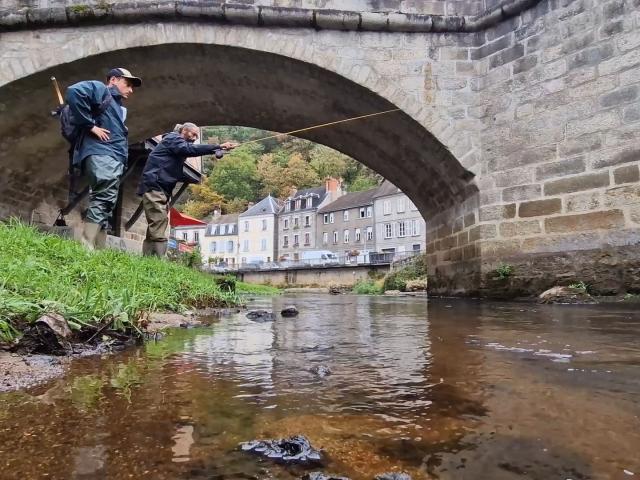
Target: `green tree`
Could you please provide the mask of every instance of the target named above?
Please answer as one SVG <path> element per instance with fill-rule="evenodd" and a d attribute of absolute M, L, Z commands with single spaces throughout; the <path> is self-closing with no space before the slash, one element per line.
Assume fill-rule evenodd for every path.
<path fill-rule="evenodd" d="M 290 185 L 287 174 L 286 169 L 274 161 L 274 154 L 265 154 L 259 159 L 257 166 L 257 173 L 262 185 L 261 196 L 271 195 L 282 198 L 288 191 L 288 185 Z"/>
<path fill-rule="evenodd" d="M 318 185 L 320 181 L 317 173 L 307 161 L 303 157 L 300 153 L 295 153 L 289 157 L 287 166 L 285 170 L 285 175 L 289 185 L 292 185 L 299 189 L 312 187 Z"/>
<path fill-rule="evenodd" d="M 347 171 L 349 157 L 328 147 L 317 144 L 309 151 L 310 163 L 318 175 L 321 180 L 327 177 L 344 178 Z"/>
<path fill-rule="evenodd" d="M 249 201 L 253 201 L 257 197 L 261 186 L 257 174 L 255 158 L 248 151 L 239 150 L 228 153 L 224 158 L 216 162 L 215 166 L 208 179 L 208 182 L 211 189 L 221 194 L 229 201 L 237 198 Z"/>
<path fill-rule="evenodd" d="M 225 198 L 221 195 L 214 191 L 208 181 L 207 177 L 204 177 L 201 184 L 191 185 L 189 189 L 190 197 L 184 204 L 180 210 L 184 213 L 195 218 L 201 219 L 212 213 L 217 208 L 223 208 L 226 202 Z"/>
<path fill-rule="evenodd" d="M 378 186 L 378 181 L 374 178 L 367 176 L 360 176 L 355 179 L 349 186 L 348 191 L 351 192 L 356 192 L 368 190 L 377 186 Z"/>

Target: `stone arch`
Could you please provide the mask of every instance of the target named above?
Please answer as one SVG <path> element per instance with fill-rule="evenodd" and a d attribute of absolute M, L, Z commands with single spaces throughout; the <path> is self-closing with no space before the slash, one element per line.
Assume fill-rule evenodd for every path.
<path fill-rule="evenodd" d="M 365 65 L 346 67 L 339 56 L 316 57 L 291 36 L 280 33 L 270 40 L 269 31 L 234 28 L 223 33 L 219 44 L 201 36 L 213 30 L 172 24 L 167 25 L 142 25 L 138 28 L 118 26 L 103 36 L 94 49 L 79 44 L 90 32 L 76 38 L 67 30 L 59 34 L 71 34 L 58 59 L 33 52 L 32 61 L 21 63 L 21 74 L 14 65 L 11 70 L 13 76 L 23 75 L 0 88 L 0 106 L 3 112 L 0 118 L 0 163 L 5 173 L 0 183 L 3 198 L 10 199 L 0 214 L 15 213 L 25 216 L 44 200 L 48 205 L 61 204 L 65 173 L 65 147 L 57 132 L 57 123 L 47 116 L 54 103 L 49 77 L 55 74 L 65 85 L 87 78 L 99 78 L 106 67 L 124 65 L 143 76 L 146 84 L 128 103 L 130 136 L 132 142 L 170 128 L 176 121 L 188 119 L 202 124 L 233 124 L 282 131 L 400 106 L 403 112 L 306 133 L 303 137 L 335 148 L 359 160 L 392 181 L 408 194 L 425 215 L 432 215 L 462 201 L 474 191 L 472 176 L 443 144 L 415 118 L 423 112 L 402 96 L 402 92 Z M 188 37 L 200 38 L 203 43 L 190 43 Z M 95 48 L 110 50 L 106 53 L 93 54 Z M 45 32 L 25 32 L 29 35 L 49 35 Z M 287 55 L 277 55 L 264 50 L 282 51 Z M 166 43 L 156 43 L 169 37 L 174 41 Z M 241 43 L 246 47 L 229 46 Z"/>

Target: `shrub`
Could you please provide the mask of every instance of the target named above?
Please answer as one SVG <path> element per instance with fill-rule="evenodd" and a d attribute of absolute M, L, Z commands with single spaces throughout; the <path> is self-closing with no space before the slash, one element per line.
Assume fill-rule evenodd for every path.
<path fill-rule="evenodd" d="M 510 277 L 514 272 L 514 267 L 511 265 L 505 264 L 501 264 L 496 268 L 496 272 L 498 276 L 499 279 L 504 280 Z"/>
<path fill-rule="evenodd" d="M 352 290 L 355 294 L 373 295 L 380 294 L 381 292 L 380 288 L 375 282 L 371 281 L 359 280 L 354 286 Z"/>

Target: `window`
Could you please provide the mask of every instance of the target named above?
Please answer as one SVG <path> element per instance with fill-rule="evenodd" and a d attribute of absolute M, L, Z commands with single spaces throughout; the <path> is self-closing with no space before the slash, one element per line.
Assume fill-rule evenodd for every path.
<path fill-rule="evenodd" d="M 216 253 L 217 251 L 217 243 L 218 242 L 214 241 L 210 243 L 210 250 L 209 248 L 210 253 Z"/>
<path fill-rule="evenodd" d="M 284 229 L 288 229 L 289 227 L 289 218 L 285 218 L 283 222 L 283 227 Z"/>
<path fill-rule="evenodd" d="M 392 238 L 393 232 L 393 226 L 391 223 L 387 223 L 385 224 L 384 225 L 384 238 Z"/>
<path fill-rule="evenodd" d="M 373 208 L 370 206 L 369 205 L 366 209 L 366 216 L 367 218 L 371 218 L 372 216 Z"/>
<path fill-rule="evenodd" d="M 412 211 L 417 211 L 417 208 L 413 202 L 409 201 L 409 209 Z"/>
<path fill-rule="evenodd" d="M 401 197 L 397 199 L 397 203 L 396 208 L 398 213 L 401 213 L 405 211 L 405 202 L 403 197 Z"/>
<path fill-rule="evenodd" d="M 244 224 L 244 232 L 248 232 L 249 230 L 249 221 L 245 221 Z"/>
<path fill-rule="evenodd" d="M 406 229 L 405 222 L 398 222 L 398 226 L 397 235 L 399 237 L 405 237 L 406 235 Z"/>
<path fill-rule="evenodd" d="M 355 240 L 356 242 L 360 242 L 361 240 L 361 231 L 358 227 L 356 230 L 355 228 Z"/>
<path fill-rule="evenodd" d="M 312 206 L 312 198 L 310 197 L 306 199 L 306 208 L 311 208 Z"/>
<path fill-rule="evenodd" d="M 194 240 L 192 241 L 196 242 L 199 242 L 199 233 L 198 231 L 194 231 Z"/>
<path fill-rule="evenodd" d="M 248 252 L 249 250 L 249 240 L 244 240 L 243 243 L 243 252 Z"/>
<path fill-rule="evenodd" d="M 328 232 L 323 232 L 323 243 L 324 245 L 328 244 Z"/>
<path fill-rule="evenodd" d="M 305 227 L 309 227 L 311 226 L 310 215 L 305 215 Z"/>
<path fill-rule="evenodd" d="M 285 204 L 285 212 L 289 212 L 291 209 L 290 201 L 286 201 Z"/>
<path fill-rule="evenodd" d="M 373 239 L 373 227 L 367 227 L 366 234 L 367 241 L 372 241 Z"/>
<path fill-rule="evenodd" d="M 299 217 L 294 217 L 293 222 L 294 222 L 293 224 L 293 228 L 299 228 Z"/>
<path fill-rule="evenodd" d="M 227 252 L 232 253 L 234 252 L 234 242 L 232 241 L 227 241 Z"/>
<path fill-rule="evenodd" d="M 267 249 L 267 240 L 265 239 L 261 239 L 261 251 L 266 251 Z"/>
<path fill-rule="evenodd" d="M 289 246 L 289 239 L 288 235 L 284 235 L 286 236 L 283 236 L 283 247 L 285 247 L 285 248 Z"/>
<path fill-rule="evenodd" d="M 383 213 L 384 215 L 388 215 L 391 214 L 391 205 L 389 200 L 384 200 L 383 203 Z"/>
<path fill-rule="evenodd" d="M 297 199 L 295 202 L 295 209 L 298 210 L 301 208 L 301 199 Z"/>
<path fill-rule="evenodd" d="M 245 258 L 247 257 L 242 257 L 241 259 L 241 263 L 245 264 L 247 259 Z"/>
<path fill-rule="evenodd" d="M 324 224 L 328 224 L 329 222 L 329 214 L 324 214 L 323 217 L 323 222 Z"/>
<path fill-rule="evenodd" d="M 414 236 L 420 235 L 419 234 L 419 225 L 418 220 L 414 219 L 410 221 L 409 226 L 409 235 Z"/>
<path fill-rule="evenodd" d="M 333 233 L 333 243 L 336 244 L 338 243 L 338 233 L 339 232 L 335 231 Z"/>
<path fill-rule="evenodd" d="M 188 232 L 182 232 L 182 234 L 183 240 L 188 241 Z"/>
<path fill-rule="evenodd" d="M 305 233 L 304 236 L 304 244 L 305 246 L 309 246 L 310 244 L 310 233 Z"/>
<path fill-rule="evenodd" d="M 363 207 L 359 209 L 359 217 L 361 218 L 365 218 L 366 213 L 366 209 Z"/>
<path fill-rule="evenodd" d="M 421 249 L 421 245 L 419 244 L 414 244 L 413 243 L 412 248 L 414 252 L 419 252 Z"/>
<path fill-rule="evenodd" d="M 349 243 L 349 230 L 344 230 L 343 235 L 343 239 L 344 243 Z"/>
<path fill-rule="evenodd" d="M 262 229 L 263 231 L 267 230 L 267 221 L 268 220 L 264 219 L 262 221 Z"/>
<path fill-rule="evenodd" d="M 348 210 L 345 210 L 343 213 L 343 221 L 346 222 L 349 220 L 349 214 Z"/>
<path fill-rule="evenodd" d="M 226 229 L 227 225 L 225 224 L 219 226 L 220 231 L 220 235 L 222 235 L 226 234 Z"/>
<path fill-rule="evenodd" d="M 334 213 L 330 213 L 329 216 L 329 221 L 332 225 L 334 222 Z"/>
<path fill-rule="evenodd" d="M 299 245 L 299 235 L 297 234 L 295 235 L 294 236 L 294 247 Z"/>

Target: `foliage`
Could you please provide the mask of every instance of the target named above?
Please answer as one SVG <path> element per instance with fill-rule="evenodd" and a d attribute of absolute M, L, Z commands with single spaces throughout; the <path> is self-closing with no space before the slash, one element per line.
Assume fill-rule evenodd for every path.
<path fill-rule="evenodd" d="M 134 325 L 142 312 L 163 310 L 180 311 L 189 307 L 228 306 L 236 304 L 239 300 L 235 294 L 221 291 L 208 275 L 153 257 L 142 257 L 114 250 L 89 252 L 76 242 L 41 233 L 16 221 L 0 224 L 0 295 L 0 329 L 5 338 L 16 335 L 6 325 L 16 325 L 15 321 L 33 321 L 46 312 L 60 313 L 76 328 L 84 324 L 96 324 L 108 317 L 114 318 L 116 326 Z"/>
<path fill-rule="evenodd" d="M 585 293 L 590 293 L 592 289 L 591 285 L 582 281 L 576 281 L 578 282 L 571 283 L 568 288 L 571 288 L 579 290 Z"/>
<path fill-rule="evenodd" d="M 398 272 L 392 272 L 385 277 L 383 285 L 384 291 L 393 290 L 406 291 L 406 284 L 407 280 Z"/>
<path fill-rule="evenodd" d="M 349 192 L 354 192 L 365 191 L 376 187 L 379 184 L 375 178 L 365 177 L 358 177 L 349 187 Z"/>
<path fill-rule="evenodd" d="M 383 287 L 384 291 L 393 290 L 406 291 L 408 281 L 426 278 L 427 274 L 427 270 L 426 255 L 417 255 L 410 263 L 386 275 L 384 279 Z"/>
<path fill-rule="evenodd" d="M 205 176 L 202 183 L 190 186 L 190 199 L 182 206 L 182 211 L 186 214 L 195 218 L 203 218 L 212 213 L 217 208 L 222 209 L 226 202 L 224 197 L 212 189 Z"/>
<path fill-rule="evenodd" d="M 219 160 L 207 180 L 209 186 L 213 191 L 218 192 L 227 199 L 239 198 L 248 201 L 252 201 L 256 199 L 257 195 L 261 188 L 261 182 L 258 177 L 255 159 L 246 149 L 239 148 L 228 154 L 223 159 Z"/>
<path fill-rule="evenodd" d="M 352 291 L 357 294 L 376 295 L 382 293 L 380 286 L 376 284 L 376 282 L 369 280 L 362 280 L 357 282 L 354 286 Z"/>
<path fill-rule="evenodd" d="M 224 276 L 220 276 L 214 277 L 214 281 L 221 291 L 232 292 L 230 293 L 235 293 L 236 289 L 236 285 L 237 281 L 235 277 L 231 275 L 226 275 Z"/>
<path fill-rule="evenodd" d="M 279 289 L 268 285 L 252 284 L 247 283 L 243 282 L 236 282 L 236 293 L 243 294 L 266 295 L 274 295 L 280 293 Z"/>
<path fill-rule="evenodd" d="M 512 265 L 506 264 L 500 264 L 496 269 L 496 274 L 498 275 L 498 279 L 503 280 L 505 280 L 512 276 L 514 272 L 514 268 Z"/>

